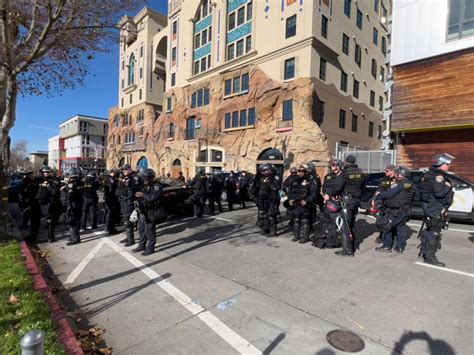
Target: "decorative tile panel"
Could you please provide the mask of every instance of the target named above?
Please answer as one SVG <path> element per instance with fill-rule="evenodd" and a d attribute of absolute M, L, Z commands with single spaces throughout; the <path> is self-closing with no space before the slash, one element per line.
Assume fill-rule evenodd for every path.
<path fill-rule="evenodd" d="M 230 13 L 234 11 L 240 7 L 241 6 L 247 3 L 250 0 L 229 0 L 228 7 L 228 13 Z"/>
<path fill-rule="evenodd" d="M 241 38 L 245 37 L 250 34 L 251 34 L 252 30 L 252 21 L 250 21 L 233 30 L 227 33 L 227 43 L 229 44 Z"/>
<path fill-rule="evenodd" d="M 194 32 L 195 34 L 200 32 L 206 28 L 212 25 L 212 15 L 210 15 L 195 24 L 195 28 Z"/>
<path fill-rule="evenodd" d="M 194 51 L 194 61 L 198 60 L 210 54 L 211 52 L 212 46 L 212 42 L 208 43 L 204 46 Z"/>

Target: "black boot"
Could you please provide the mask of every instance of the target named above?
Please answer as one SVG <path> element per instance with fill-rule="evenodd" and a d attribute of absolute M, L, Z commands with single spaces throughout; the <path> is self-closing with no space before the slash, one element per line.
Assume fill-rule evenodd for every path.
<path fill-rule="evenodd" d="M 435 238 L 430 239 L 427 244 L 427 249 L 424 256 L 424 261 L 425 263 L 440 267 L 445 267 L 445 263 L 441 262 L 437 259 L 435 255 L 439 245 L 438 240 Z"/>
<path fill-rule="evenodd" d="M 69 228 L 71 237 L 70 241 L 69 241 L 65 244 L 69 246 L 72 245 L 79 244 L 80 242 L 79 230 L 79 226 L 72 226 Z"/>
<path fill-rule="evenodd" d="M 392 252 L 391 248 L 387 246 L 382 245 L 374 249 L 378 252 L 386 253 L 390 253 Z"/>
<path fill-rule="evenodd" d="M 301 221 L 299 218 L 295 218 L 293 221 L 293 227 L 294 237 L 290 240 L 294 242 L 295 242 L 299 240 L 301 236 Z"/>
<path fill-rule="evenodd" d="M 55 226 L 50 224 L 49 226 L 48 224 L 48 241 L 51 242 L 51 243 L 56 241 L 55 236 Z"/>
<path fill-rule="evenodd" d="M 127 237 L 125 245 L 126 247 L 131 246 L 135 244 L 134 236 L 133 227 L 126 226 L 126 233 Z"/>
<path fill-rule="evenodd" d="M 308 242 L 309 241 L 310 225 L 310 221 L 307 219 L 303 219 L 302 221 L 301 238 L 299 242 L 299 243 L 303 244 Z"/>
<path fill-rule="evenodd" d="M 277 235 L 277 224 L 276 217 L 271 217 L 270 219 L 270 223 L 269 236 L 272 237 L 276 237 Z"/>

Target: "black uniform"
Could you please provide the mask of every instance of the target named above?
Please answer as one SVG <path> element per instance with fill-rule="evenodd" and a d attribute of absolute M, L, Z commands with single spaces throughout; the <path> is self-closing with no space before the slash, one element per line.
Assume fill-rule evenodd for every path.
<path fill-rule="evenodd" d="M 294 207 L 293 213 L 294 219 L 294 236 L 292 241 L 300 241 L 300 243 L 305 243 L 309 240 L 310 224 L 311 222 L 312 206 L 316 201 L 317 197 L 317 187 L 315 182 L 310 175 L 302 177 L 299 176 L 293 180 L 290 186 L 288 194 L 288 198 L 291 206 L 292 202 Z"/>
<path fill-rule="evenodd" d="M 84 183 L 84 199 L 82 215 L 82 219 L 81 228 L 85 230 L 86 229 L 89 215 L 92 217 L 92 229 L 97 228 L 97 210 L 99 195 L 98 197 L 98 192 L 100 189 L 100 183 L 93 178 L 86 176 Z"/>
<path fill-rule="evenodd" d="M 454 191 L 452 183 L 448 174 L 432 166 L 429 171 L 424 175 L 421 186 L 421 198 L 424 202 L 423 207 L 426 229 L 422 234 L 422 240 L 420 253 L 426 262 L 436 265 L 443 266 L 445 265 L 438 261 L 435 255 L 437 250 L 441 248 L 441 229 L 447 228 L 448 218 L 447 211 L 453 202 Z"/>
<path fill-rule="evenodd" d="M 125 176 L 120 179 L 117 187 L 116 194 L 119 200 L 120 204 L 121 215 L 125 226 L 126 236 L 126 247 L 135 244 L 134 235 L 134 225 L 129 219 L 134 209 L 134 201 L 136 200 L 135 193 L 141 190 L 142 185 L 142 181 L 136 174 L 132 173 L 132 174 Z M 125 240 L 121 241 L 125 243 Z"/>
<path fill-rule="evenodd" d="M 197 217 L 202 217 L 203 215 L 208 192 L 207 189 L 207 176 L 203 173 L 196 175 L 193 179 L 189 181 L 188 185 L 190 186 L 193 193 L 192 199 L 194 206 L 194 215 Z"/>
<path fill-rule="evenodd" d="M 30 227 L 29 232 L 28 241 L 33 243 L 36 242 L 37 235 L 38 235 L 41 217 L 41 211 L 40 204 L 36 197 L 39 187 L 37 178 L 30 179 L 27 175 L 23 180 L 20 194 L 23 211 L 23 227 L 27 228 L 28 218 L 30 221 Z"/>
<path fill-rule="evenodd" d="M 43 216 L 46 216 L 46 220 L 48 227 L 48 240 L 51 242 L 55 241 L 55 228 L 58 223 L 59 217 L 61 213 L 62 207 L 60 199 L 60 183 L 51 176 L 40 178 L 38 190 L 36 197 L 40 204 L 41 211 Z"/>
<path fill-rule="evenodd" d="M 80 180 L 71 180 L 64 188 L 63 192 L 66 209 L 65 220 L 69 226 L 70 234 L 69 241 L 68 245 L 80 243 L 80 235 L 79 230 L 81 222 L 82 209 L 83 203 L 83 195 L 84 191 L 83 184 Z"/>
<path fill-rule="evenodd" d="M 383 226 L 381 229 L 381 223 L 383 224 L 387 220 L 386 215 L 386 206 L 382 202 L 382 200 L 377 200 L 377 196 L 386 191 L 390 188 L 392 183 L 394 179 L 387 176 L 384 176 L 379 183 L 372 199 L 375 205 L 375 209 L 377 210 L 376 219 L 376 225 L 380 233 L 376 240 L 377 244 L 383 242 L 382 238 L 384 233 Z"/>
<path fill-rule="evenodd" d="M 260 228 L 264 227 L 263 226 L 263 214 L 259 201 L 259 195 L 261 186 L 261 182 L 263 178 L 261 173 L 258 169 L 254 177 L 252 186 L 253 190 L 253 196 L 255 205 L 256 203 L 257 209 L 257 226 Z"/>
<path fill-rule="evenodd" d="M 241 203 L 242 208 L 246 208 L 245 202 L 249 200 L 249 198 L 250 178 L 246 175 L 240 175 L 237 181 L 237 188 L 239 192 L 240 203 Z"/>
<path fill-rule="evenodd" d="M 140 237 L 138 248 L 134 251 L 145 251 L 145 254 L 148 255 L 154 252 L 156 241 L 156 223 L 160 221 L 164 216 L 164 211 L 160 201 L 163 189 L 161 184 L 157 180 L 143 185 L 143 191 L 144 195 L 138 199 L 140 214 L 138 222 L 138 229 Z"/>
<path fill-rule="evenodd" d="M 116 222 L 120 214 L 120 203 L 118 199 L 116 194 L 118 182 L 118 178 L 116 177 L 108 176 L 104 178 L 103 184 L 104 194 L 104 199 L 106 211 L 105 210 L 106 216 L 106 230 L 111 234 L 116 232 Z"/>
<path fill-rule="evenodd" d="M 283 182 L 282 187 L 282 191 L 288 196 L 289 191 L 290 187 L 294 181 L 298 178 L 298 175 L 293 173 L 288 176 Z M 294 214 L 293 214 L 295 206 L 290 206 L 289 203 L 289 199 L 287 199 L 283 204 L 287 211 L 287 214 L 289 218 L 289 226 L 292 226 L 294 223 Z"/>
<path fill-rule="evenodd" d="M 333 187 L 332 196 L 340 199 L 345 207 L 343 212 L 345 216 L 343 216 L 347 223 L 343 223 L 342 232 L 343 230 L 342 243 L 343 250 L 342 255 L 353 255 L 354 251 L 354 239 L 353 232 L 355 221 L 360 205 L 360 198 L 365 181 L 365 173 L 355 164 L 347 164 L 342 173 L 336 177 Z"/>
<path fill-rule="evenodd" d="M 224 182 L 220 176 L 212 175 L 208 180 L 208 188 L 209 206 L 211 214 L 214 215 L 215 213 L 215 204 L 217 204 L 220 213 L 224 212 L 223 211 L 221 200 L 221 198 L 224 186 Z"/>
<path fill-rule="evenodd" d="M 237 177 L 234 175 L 230 175 L 226 178 L 225 182 L 225 186 L 228 204 L 229 211 L 233 211 L 233 205 L 236 201 L 236 193 L 235 195 L 237 188 Z"/>
<path fill-rule="evenodd" d="M 259 194 L 259 203 L 262 214 L 262 219 L 263 219 L 261 228 L 264 233 L 272 236 L 276 236 L 277 222 L 277 218 L 279 214 L 280 197 L 279 192 L 281 183 L 278 175 L 273 174 L 262 178 L 261 182 Z"/>

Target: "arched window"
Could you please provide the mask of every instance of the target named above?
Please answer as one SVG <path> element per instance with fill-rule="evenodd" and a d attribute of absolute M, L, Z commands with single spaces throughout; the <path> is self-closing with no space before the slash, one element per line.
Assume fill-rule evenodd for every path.
<path fill-rule="evenodd" d="M 181 167 L 181 161 L 178 159 L 177 159 L 173 161 L 172 165 L 177 167 Z"/>
<path fill-rule="evenodd" d="M 137 164 L 137 168 L 146 169 L 148 168 L 148 161 L 146 157 L 144 156 L 143 156 L 138 160 Z"/>
<path fill-rule="evenodd" d="M 130 57 L 129 61 L 128 70 L 128 85 L 130 85 L 134 84 L 134 80 L 135 74 L 134 76 L 135 70 L 135 57 L 133 53 Z"/>

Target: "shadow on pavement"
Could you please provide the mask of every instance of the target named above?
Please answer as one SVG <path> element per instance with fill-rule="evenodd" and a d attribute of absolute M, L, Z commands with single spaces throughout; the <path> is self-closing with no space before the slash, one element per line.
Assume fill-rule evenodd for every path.
<path fill-rule="evenodd" d="M 391 353 L 392 355 L 403 354 L 405 349 L 406 345 L 413 341 L 418 340 L 423 340 L 427 342 L 428 346 L 429 355 L 455 355 L 455 351 L 448 343 L 443 340 L 439 339 L 433 339 L 427 332 L 423 331 L 418 332 L 408 331 L 403 334 L 399 341 L 395 343 Z"/>
<path fill-rule="evenodd" d="M 337 354 L 331 349 L 329 348 L 325 348 L 321 350 L 319 350 L 319 351 L 314 354 L 316 355 L 333 355 Z"/>
<path fill-rule="evenodd" d="M 285 333 L 280 333 L 269 345 L 267 348 L 262 351 L 262 354 L 265 355 L 271 354 L 271 353 L 285 337 L 286 336 Z"/>
<path fill-rule="evenodd" d="M 375 223 L 370 223 L 368 222 L 364 219 L 360 219 L 356 221 L 354 235 L 355 233 L 355 240 L 354 245 L 356 250 L 359 249 L 360 245 L 369 237 L 376 233 L 378 234 L 379 231 Z"/>

